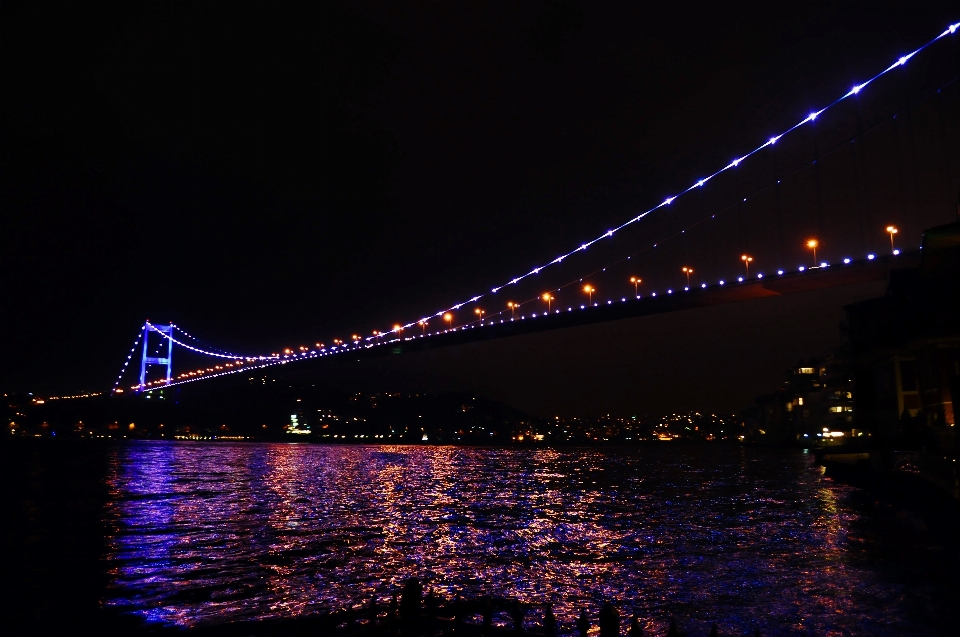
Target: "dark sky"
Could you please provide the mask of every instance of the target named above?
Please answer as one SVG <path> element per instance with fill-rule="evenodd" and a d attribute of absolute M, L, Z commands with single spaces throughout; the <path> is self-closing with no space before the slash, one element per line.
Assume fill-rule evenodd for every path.
<path fill-rule="evenodd" d="M 144 319 L 176 322 L 209 343 L 244 353 L 263 353 L 407 322 L 489 289 L 623 222 L 798 121 L 960 19 L 955 3 L 911 2 L 778 3 L 626 2 L 301 3 L 3 2 L 0 6 L 0 232 L 2 292 L 0 347 L 3 388 L 56 392 L 108 388 Z M 803 263 L 802 239 L 817 235 L 828 258 L 883 249 L 887 222 L 901 225 L 903 245 L 916 247 L 922 228 L 952 220 L 960 182 L 960 106 L 956 78 L 960 49 L 955 39 L 932 48 L 907 72 L 890 78 L 742 173 L 639 227 L 515 294 L 520 301 L 631 254 L 708 214 L 719 218 L 592 280 L 605 294 L 627 294 L 626 276 L 641 273 L 650 290 L 679 285 L 683 263 L 712 278 L 734 274 L 741 251 L 756 253 L 759 268 Z M 476 390 L 540 414 L 732 409 L 777 386 L 782 368 L 836 344 L 841 305 L 879 292 L 872 288 L 781 301 L 556 333 L 355 370 L 357 382 Z M 698 339 L 674 347 L 679 328 Z M 780 209 L 771 185 L 783 175 Z M 505 297 L 489 301 L 484 310 L 498 312 Z M 809 310 L 815 321 L 797 320 L 798 307 Z"/>

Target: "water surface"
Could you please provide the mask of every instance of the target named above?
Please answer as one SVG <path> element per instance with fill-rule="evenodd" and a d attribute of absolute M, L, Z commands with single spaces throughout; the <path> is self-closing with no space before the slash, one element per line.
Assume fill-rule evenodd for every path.
<path fill-rule="evenodd" d="M 409 576 L 418 576 L 442 594 L 511 596 L 532 603 L 552 602 L 561 622 L 570 623 L 583 606 L 595 614 L 604 600 L 616 602 L 625 618 L 635 611 L 649 629 L 661 631 L 674 615 L 699 631 L 713 621 L 734 635 L 759 626 L 765 635 L 926 635 L 902 581 L 864 556 L 863 538 L 852 534 L 864 516 L 849 502 L 852 489 L 830 482 L 806 453 L 723 446 L 678 447 L 668 443 L 631 449 L 496 449 L 402 446 L 336 446 L 274 444 L 135 443 L 116 449 L 110 472 L 108 604 L 154 621 L 183 626 L 319 612 L 393 593 Z"/>

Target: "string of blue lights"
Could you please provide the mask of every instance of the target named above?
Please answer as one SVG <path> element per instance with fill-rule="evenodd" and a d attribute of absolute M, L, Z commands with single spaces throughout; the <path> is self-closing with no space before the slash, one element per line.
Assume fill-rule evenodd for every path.
<path fill-rule="evenodd" d="M 133 345 L 121 368 L 120 372 L 113 386 L 112 391 L 116 392 L 118 387 L 139 343 L 144 334 L 145 326 L 142 326 L 138 332 L 137 336 Z"/>
<path fill-rule="evenodd" d="M 218 353 L 209 351 L 189 345 L 178 340 L 169 335 L 162 332 L 147 321 L 146 328 L 161 335 L 175 344 L 197 353 L 220 358 L 235 360 L 264 360 L 277 357 L 257 356 L 246 356 L 242 355 Z"/>
<path fill-rule="evenodd" d="M 823 113 L 852 96 L 860 94 L 866 87 L 896 68 L 904 66 L 912 58 L 946 36 L 955 34 L 960 26 L 959 22 L 950 25 L 940 34 L 913 51 L 900 57 L 885 69 L 864 82 L 853 86 L 848 92 L 822 108 L 812 112 L 805 118 L 779 134 L 771 137 L 762 144 L 706 177 L 699 179 L 686 189 L 673 196 L 667 198 L 659 204 L 632 218 L 620 225 L 566 253 L 558 256 L 549 262 L 494 288 L 488 293 L 479 294 L 426 317 L 401 325 L 396 326 L 390 331 L 397 332 L 401 329 L 410 328 L 422 321 L 426 321 L 433 317 L 439 317 L 448 312 L 455 311 L 470 303 L 474 303 L 490 294 L 495 294 L 508 285 L 514 285 L 527 278 L 538 274 L 546 268 L 560 263 L 565 259 L 579 252 L 587 250 L 593 245 L 602 240 L 613 236 L 621 230 L 638 222 L 657 210 L 670 205 L 678 198 L 702 187 L 711 180 L 720 175 L 737 167 L 743 162 L 765 149 L 774 145 L 785 136 L 808 124 L 815 122 Z M 370 336 L 365 339 L 370 342 L 378 337 Z"/>
<path fill-rule="evenodd" d="M 822 114 L 851 96 L 858 95 L 869 85 L 896 68 L 903 67 L 913 57 L 947 35 L 955 34 L 960 25 L 960 22 L 949 26 L 945 31 L 912 52 L 900 57 L 892 64 L 863 83 L 858 84 L 826 106 L 811 113 L 804 119 L 745 154 L 734 159 L 728 164 L 706 177 L 699 179 L 686 189 L 601 235 L 554 259 L 483 294 L 479 294 L 427 317 L 401 325 L 397 325 L 385 332 L 376 332 L 374 336 L 365 337 L 366 344 L 354 343 L 284 355 L 258 356 L 241 356 L 224 352 L 211 351 L 190 345 L 161 332 L 148 323 L 143 327 L 153 329 L 175 344 L 197 353 L 219 358 L 259 362 L 259 364 L 236 369 L 222 370 L 218 367 L 218 373 L 211 373 L 163 384 L 162 387 L 150 388 L 138 386 L 133 388 L 147 391 L 188 383 L 203 379 L 228 375 L 243 371 L 247 372 L 293 361 L 326 356 L 393 343 L 496 324 L 497 320 L 484 319 L 481 313 L 479 319 L 458 327 L 405 337 L 400 335 L 400 331 L 425 323 L 432 317 L 441 317 L 466 305 L 498 292 L 506 286 L 515 285 L 521 281 L 537 274 L 546 268 L 560 263 L 570 256 L 587 250 L 593 245 L 640 221 L 654 212 L 669 206 L 680 197 L 700 188 L 716 177 L 740 166 L 743 162 L 765 149 L 774 145 L 785 136 L 808 124 L 814 123 Z M 830 267 L 830 263 L 822 262 L 810 268 L 799 266 L 797 273 Z M 116 389 L 139 341 L 139 334 L 130 355 L 125 362 L 114 388 Z M 704 289 L 724 286 L 731 282 L 723 279 L 714 284 L 700 283 L 699 288 Z M 591 300 L 590 304 L 578 306 L 581 311 L 602 305 Z M 199 343 L 197 339 L 175 325 L 178 331 L 188 338 Z M 576 283 L 572 281 L 554 290 L 558 291 Z M 855 262 L 847 256 L 842 263 L 848 265 Z M 877 257 L 871 252 L 864 260 L 871 261 Z M 527 320 L 527 315 L 523 315 L 508 320 Z M 656 242 L 636 253 L 657 247 Z M 749 278 L 760 279 L 765 275 L 761 272 Z M 782 276 L 787 273 L 782 269 L 777 269 L 777 275 Z M 606 306 L 614 303 L 615 299 L 607 299 Z M 560 314 L 562 309 L 557 309 L 548 314 Z M 619 301 L 626 302 L 633 298 L 623 297 Z M 737 282 L 744 283 L 744 277 L 737 277 Z M 674 289 L 667 289 L 666 294 L 674 294 Z M 536 318 L 539 313 L 533 312 L 529 318 Z M 652 292 L 649 297 L 656 297 L 658 292 Z M 571 312 L 576 309 L 572 306 L 566 309 Z M 387 338 L 386 334 L 393 334 L 395 338 Z M 524 302 L 536 301 L 539 296 Z M 503 324 L 507 319 L 501 319 L 498 324 Z M 503 316 L 503 310 L 494 315 Z M 683 288 L 689 292 L 690 286 Z M 637 293 L 638 300 L 642 297 Z M 894 256 L 900 253 L 896 250 Z"/>

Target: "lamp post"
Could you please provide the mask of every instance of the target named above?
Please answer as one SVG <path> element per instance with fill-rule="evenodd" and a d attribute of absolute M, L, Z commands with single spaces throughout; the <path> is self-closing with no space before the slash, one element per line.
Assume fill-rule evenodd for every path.
<path fill-rule="evenodd" d="M 687 288 L 689 288 L 690 282 L 690 275 L 694 272 L 693 268 L 687 267 L 683 267 L 682 270 L 686 275 L 687 281 Z"/>
<path fill-rule="evenodd" d="M 814 265 L 817 266 L 816 250 L 819 244 L 816 239 L 809 239 L 806 243 L 807 248 L 811 249 L 813 251 L 814 261 Z"/>
<path fill-rule="evenodd" d="M 475 308 L 474 312 L 477 314 L 482 324 L 482 322 L 484 313 L 486 312 L 480 308 Z"/>
<path fill-rule="evenodd" d="M 550 312 L 551 308 L 551 303 L 554 298 L 550 293 L 545 293 L 541 296 L 542 300 L 548 303 L 548 313 Z"/>
<path fill-rule="evenodd" d="M 749 264 L 753 261 L 753 257 L 743 254 L 740 259 L 744 262 L 746 269 L 746 278 L 749 278 Z"/>
<path fill-rule="evenodd" d="M 421 319 L 418 323 L 422 328 L 422 334 L 425 335 L 425 331 L 426 327 L 428 324 L 426 320 Z"/>
<path fill-rule="evenodd" d="M 588 294 L 589 302 L 590 305 L 592 305 L 592 294 L 596 291 L 594 287 L 588 284 L 584 286 L 583 291 Z"/>
<path fill-rule="evenodd" d="M 898 228 L 892 225 L 886 226 L 886 231 L 890 236 L 891 250 L 892 254 L 895 250 L 894 241 L 894 235 L 898 232 Z"/>
<path fill-rule="evenodd" d="M 639 277 L 632 277 L 631 276 L 630 281 L 635 287 L 635 297 L 639 297 L 638 290 L 638 285 L 643 282 L 642 281 Z"/>
<path fill-rule="evenodd" d="M 396 332 L 399 336 L 400 332 L 402 332 L 403 328 L 400 324 L 395 324 L 392 331 Z"/>
<path fill-rule="evenodd" d="M 452 313 L 448 312 L 446 312 L 443 316 L 444 321 L 448 323 L 448 329 L 452 329 L 452 323 L 453 317 Z"/>
<path fill-rule="evenodd" d="M 518 304 L 511 301 L 507 302 L 507 306 L 511 311 L 511 318 L 515 320 L 515 310 L 518 306 Z"/>

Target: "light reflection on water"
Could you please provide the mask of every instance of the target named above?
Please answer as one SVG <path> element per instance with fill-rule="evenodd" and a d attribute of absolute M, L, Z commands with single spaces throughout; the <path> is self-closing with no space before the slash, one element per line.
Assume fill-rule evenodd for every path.
<path fill-rule="evenodd" d="M 615 600 L 624 618 L 636 611 L 650 629 L 661 631 L 673 615 L 738 633 L 759 625 L 766 634 L 920 634 L 907 619 L 899 587 L 850 557 L 845 536 L 856 516 L 843 502 L 846 488 L 832 483 L 802 453 L 718 446 L 680 447 L 663 444 L 622 451 L 587 449 L 535 450 L 428 447 L 268 444 L 136 443 L 117 449 L 111 473 L 108 604 L 155 621 L 186 626 L 215 622 L 298 615 L 388 596 L 409 576 L 419 576 L 443 594 L 511 596 L 532 603 L 552 602 L 560 622 L 570 622 L 584 605 L 595 613 L 603 601 Z"/>

